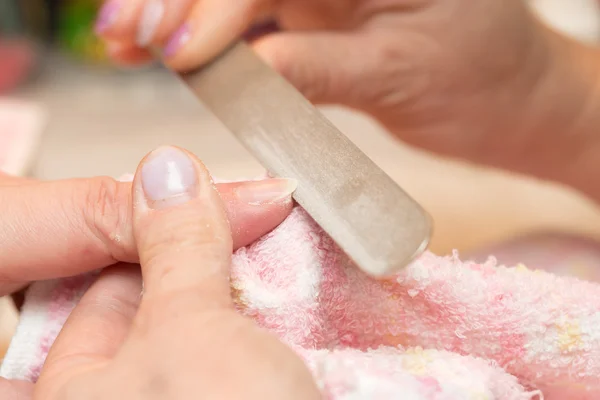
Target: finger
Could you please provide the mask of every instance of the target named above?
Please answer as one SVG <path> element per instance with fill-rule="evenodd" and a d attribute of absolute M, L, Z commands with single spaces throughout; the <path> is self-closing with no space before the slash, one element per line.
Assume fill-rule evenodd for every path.
<path fill-rule="evenodd" d="M 147 47 L 151 45 L 159 46 L 163 44 L 168 38 L 183 22 L 195 4 L 200 1 L 194 0 L 181 0 L 177 1 L 159 0 L 145 0 L 143 8 L 141 12 L 134 40 L 137 45 L 141 47 Z M 231 7 L 236 5 L 230 4 L 225 7 Z"/>
<path fill-rule="evenodd" d="M 4 212 L 0 232 L 0 294 L 5 294 L 29 281 L 71 276 L 111 265 L 118 261 L 137 263 L 138 259 L 132 232 L 131 183 L 119 182 L 107 177 L 70 180 L 54 182 L 1 187 L 0 208 Z M 274 228 L 286 218 L 292 208 L 291 193 L 294 188 L 293 182 L 282 180 L 253 181 L 219 185 L 231 224 L 236 248 L 249 244 Z"/>
<path fill-rule="evenodd" d="M 262 58 L 314 103 L 334 103 L 355 106 L 359 103 L 370 102 L 382 82 L 393 78 L 392 74 L 400 72 L 386 72 L 391 67 L 382 60 L 381 40 L 369 40 L 365 34 L 358 32 L 281 32 L 265 36 L 254 42 L 253 47 Z M 377 81 L 373 82 L 373 77 L 378 77 Z M 389 76 L 382 75 L 385 71 Z"/>
<path fill-rule="evenodd" d="M 292 194 L 297 186 L 297 181 L 282 178 L 217 184 L 216 186 L 225 205 L 233 236 L 233 245 L 235 249 L 248 245 L 270 231 L 282 222 L 289 214 L 293 207 Z M 132 181 L 135 176 L 131 175 L 121 181 Z"/>
<path fill-rule="evenodd" d="M 276 0 L 245 0 L 238 2 L 233 6 L 220 0 L 204 0 L 196 3 L 190 15 L 185 21 L 169 38 L 164 47 L 164 55 L 166 63 L 171 67 L 177 70 L 186 70 L 202 65 L 217 55 L 233 42 L 239 38 L 255 23 L 271 14 L 276 4 Z"/>
<path fill-rule="evenodd" d="M 141 320 L 152 320 L 154 324 L 174 315 L 188 315 L 202 308 L 222 307 L 231 305 L 230 291 L 228 279 L 232 240 L 223 202 L 214 187 L 210 176 L 202 164 L 186 151 L 173 147 L 162 147 L 149 154 L 142 162 L 138 168 L 134 182 L 134 233 L 138 248 L 144 283 L 144 299 L 140 310 Z"/>
<path fill-rule="evenodd" d="M 95 178 L 59 181 L 1 188 L 0 207 L 3 211 L 3 222 L 0 227 L 0 283 L 5 285 L 73 275 L 114 264 L 116 259 L 135 261 L 135 248 L 132 244 L 131 214 L 128 209 L 131 203 L 130 184 L 117 182 L 109 178 Z"/>
<path fill-rule="evenodd" d="M 95 30 L 96 34 L 106 39 L 124 44 L 134 44 L 133 37 L 134 39 L 140 14 L 144 4 L 144 0 L 105 0 L 97 15 L 95 25 Z"/>
<path fill-rule="evenodd" d="M 33 384 L 29 382 L 13 380 L 9 380 L 0 378 L 0 398 L 4 400 L 31 400 L 33 397 Z"/>
<path fill-rule="evenodd" d="M 216 185 L 221 198 L 224 203 L 233 238 L 233 248 L 237 249 L 250 244 L 276 227 L 289 215 L 293 207 L 292 194 L 296 188 L 297 182 L 293 180 L 283 179 L 267 179 L 267 180 L 221 184 Z"/>
<path fill-rule="evenodd" d="M 141 273 L 137 265 L 119 264 L 103 271 L 99 277 L 86 293 L 72 312 L 53 345 L 45 363 L 44 380 L 57 373 L 64 375 L 69 369 L 81 368 L 84 364 L 88 367 L 111 359 L 118 350 L 128 333 L 133 319 L 137 311 L 141 297 L 142 287 Z"/>
<path fill-rule="evenodd" d="M 149 63 L 153 60 L 153 56 L 149 51 L 140 48 L 134 45 L 118 42 L 108 42 L 106 46 L 106 52 L 109 58 L 119 65 L 126 66 L 141 66 Z"/>
<path fill-rule="evenodd" d="M 106 1 L 98 13 L 96 25 L 96 33 L 107 39 L 130 45 L 136 45 L 141 49 L 161 38 L 165 38 L 182 23 L 193 6 L 198 0 L 179 0 L 175 1 L 163 0 L 115 0 Z"/>
<path fill-rule="evenodd" d="M 21 186 L 38 183 L 40 181 L 34 180 L 36 179 L 5 174 L 0 171 L 0 187 L 15 186 Z"/>

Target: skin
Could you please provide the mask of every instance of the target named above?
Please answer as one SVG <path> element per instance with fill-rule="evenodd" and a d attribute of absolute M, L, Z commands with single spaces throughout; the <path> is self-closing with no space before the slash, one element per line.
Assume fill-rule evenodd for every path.
<path fill-rule="evenodd" d="M 0 295 L 9 294 L 33 281 L 77 275 L 112 265 L 118 262 L 137 263 L 139 258 L 132 230 L 133 215 L 131 183 L 120 182 L 108 177 L 103 177 L 46 182 L 9 176 L 0 174 L 0 208 L 3 212 L 0 230 Z M 259 204 L 243 202 L 236 194 L 236 188 L 241 186 L 254 187 L 252 182 L 216 184 L 224 203 L 231 226 L 234 249 L 247 245 L 271 230 L 284 220 L 291 210 L 292 204 L 289 196 L 279 201 Z"/>
<path fill-rule="evenodd" d="M 186 70 L 207 62 L 254 24 L 268 17 L 276 20 L 283 30 L 252 40 L 255 51 L 315 103 L 341 104 L 367 113 L 377 119 L 393 134 L 408 144 L 443 155 L 526 174 L 572 186 L 599 201 L 600 189 L 588 180 L 588 170 L 599 167 L 597 128 L 600 124 L 600 57 L 597 50 L 566 38 L 542 25 L 530 12 L 523 0 L 440 1 L 426 0 L 247 0 L 233 3 L 220 0 L 165 0 L 165 12 L 149 46 L 162 47 L 183 23 L 191 28 L 189 40 L 175 53 L 164 59 L 167 64 L 176 70 Z M 99 33 L 106 39 L 112 59 L 122 64 L 139 65 L 152 59 L 148 51 L 135 44 L 145 0 L 124 1 L 113 23 Z"/>
<path fill-rule="evenodd" d="M 35 386 L 22 382 L 0 381 L 0 391 L 3 399 L 36 399 L 51 400 L 123 398 L 132 399 L 196 399 L 200 393 L 203 399 L 245 398 L 260 399 L 318 399 L 319 394 L 307 369 L 290 349 L 234 310 L 228 279 L 232 249 L 249 240 L 250 236 L 232 237 L 227 204 L 223 202 L 224 187 L 217 189 L 203 165 L 191 154 L 198 176 L 193 193 L 186 201 L 158 207 L 147 201 L 141 182 L 140 169 L 146 160 L 138 168 L 128 209 L 133 229 L 130 235 L 130 244 L 136 246 L 141 268 L 121 263 L 105 270 L 73 312 L 50 352 L 40 378 Z M 229 384 L 222 384 L 225 376 Z"/>
<path fill-rule="evenodd" d="M 186 70 L 207 62 L 252 25 L 266 18 L 275 18 L 284 30 L 256 38 L 252 45 L 263 58 L 315 103 L 341 104 L 369 113 L 401 140 L 432 152 L 568 184 L 599 200 L 600 190 L 589 177 L 589 171 L 598 170 L 599 83 L 600 59 L 596 50 L 565 38 L 539 23 L 520 0 L 443 1 L 421 0 L 247 0 L 234 4 L 217 0 L 166 0 L 166 12 L 149 46 L 162 47 L 184 22 L 191 27 L 190 40 L 164 61 L 174 69 Z M 213 195 L 202 196 L 179 208 L 158 213 L 148 212 L 140 201 L 123 195 L 133 206 L 111 208 L 112 202 L 95 204 L 85 195 L 75 207 L 84 213 L 60 214 L 61 207 L 70 197 L 61 192 L 42 197 L 52 204 L 29 225 L 21 222 L 32 208 L 25 202 L 13 200 L 18 216 L 0 238 L 16 241 L 3 275 L 9 286 L 50 274 L 61 276 L 75 272 L 64 265 L 79 265 L 79 273 L 115 261 L 136 262 L 139 253 L 145 292 L 139 300 L 140 276 L 122 264 L 107 270 L 78 307 L 58 340 L 36 387 L 20 382 L 0 382 L 8 398 L 68 399 L 73 398 L 158 398 L 186 399 L 198 389 L 209 398 L 317 398 L 318 394 L 306 370 L 288 349 L 233 312 L 225 282 L 227 259 L 232 248 L 223 224 L 224 215 Z M 101 30 L 113 58 L 121 64 L 140 65 L 150 60 L 150 52 L 134 44 L 145 0 L 126 0 L 112 25 Z M 59 248 L 47 245 L 63 228 L 74 251 L 50 257 L 44 270 L 32 259 L 11 260 L 16 251 Z M 39 182 L 21 182 L 20 200 L 28 184 L 34 192 Z M 231 386 L 218 383 L 225 376 Z M 100 199 L 111 190 L 100 189 Z M 123 242 L 114 243 L 115 231 Z"/>

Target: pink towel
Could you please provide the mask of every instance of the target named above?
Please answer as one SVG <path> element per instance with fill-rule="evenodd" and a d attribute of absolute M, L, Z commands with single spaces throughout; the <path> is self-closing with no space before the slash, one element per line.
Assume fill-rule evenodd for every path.
<path fill-rule="evenodd" d="M 258 242 L 235 253 L 232 264 L 232 281 L 238 309 L 281 338 L 305 360 L 327 399 L 376 399 L 393 398 L 433 400 L 474 399 L 533 399 L 580 400 L 600 398 L 600 285 L 532 270 L 521 265 L 513 268 L 495 265 L 493 258 L 485 263 L 461 262 L 457 255 L 440 257 L 427 253 L 397 276 L 380 281 L 368 278 L 355 267 L 302 209 L 296 208 L 285 222 Z M 28 293 L 20 325 L 0 371 L 1 376 L 36 381 L 47 353 L 70 312 L 93 279 L 89 276 L 34 284 Z"/>

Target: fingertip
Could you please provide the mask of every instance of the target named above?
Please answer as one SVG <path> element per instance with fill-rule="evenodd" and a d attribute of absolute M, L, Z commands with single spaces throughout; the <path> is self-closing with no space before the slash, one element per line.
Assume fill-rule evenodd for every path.
<path fill-rule="evenodd" d="M 151 46 L 162 47 L 166 41 L 173 33 L 187 18 L 191 8 L 195 5 L 196 0 L 179 0 L 175 1 L 157 0 L 146 0 L 143 8 L 137 29 L 136 38 L 136 43 L 141 47 L 146 47 Z"/>
<path fill-rule="evenodd" d="M 106 52 L 108 56 L 115 64 L 125 67 L 135 67 L 142 66 L 149 63 L 153 60 L 152 54 L 148 51 L 131 45 L 113 42 L 108 42 L 106 45 Z"/>
<path fill-rule="evenodd" d="M 275 228 L 284 221 L 293 209 L 292 193 L 296 190 L 297 184 L 296 180 L 280 179 L 269 179 L 260 181 L 241 182 L 218 185 L 219 192 L 224 202 L 233 238 L 234 249 L 249 245 Z"/>
<path fill-rule="evenodd" d="M 199 67 L 217 56 L 225 49 L 237 40 L 241 39 L 252 24 L 259 17 L 270 14 L 273 2 L 265 0 L 248 0 L 226 9 L 220 0 L 206 0 L 197 2 L 188 18 L 166 41 L 163 54 L 166 64 L 173 69 L 179 71 L 184 71 Z"/>
<path fill-rule="evenodd" d="M 106 0 L 98 11 L 94 27 L 94 31 L 98 36 L 108 40 L 117 40 L 124 43 L 135 43 L 139 19 L 145 0 Z"/>
<path fill-rule="evenodd" d="M 182 48 L 186 46 L 191 39 L 193 34 L 193 24 L 187 22 L 182 25 L 170 36 L 165 45 L 163 51 L 163 55 L 170 65 L 185 62 L 185 54 L 181 55 Z"/>
<path fill-rule="evenodd" d="M 102 36 L 112 29 L 118 21 L 121 14 L 122 9 L 121 5 L 121 1 L 117 0 L 109 0 L 105 2 L 100 8 L 97 15 L 94 27 L 94 30 L 97 35 Z"/>
<path fill-rule="evenodd" d="M 223 36 L 223 34 L 210 32 L 208 35 L 200 29 L 193 19 L 181 25 L 167 40 L 162 52 L 164 62 L 170 68 L 174 70 L 183 72 L 192 70 L 205 64 L 218 55 L 235 38 L 230 35 Z"/>
<path fill-rule="evenodd" d="M 289 215 L 293 208 L 293 201 L 277 204 L 271 204 L 258 207 L 257 211 L 252 211 L 247 214 L 243 215 L 238 214 L 238 216 L 230 218 L 231 224 L 231 228 L 234 241 L 234 250 L 251 244 L 270 232 L 282 223 Z M 237 220 L 242 218 L 243 222 Z"/>

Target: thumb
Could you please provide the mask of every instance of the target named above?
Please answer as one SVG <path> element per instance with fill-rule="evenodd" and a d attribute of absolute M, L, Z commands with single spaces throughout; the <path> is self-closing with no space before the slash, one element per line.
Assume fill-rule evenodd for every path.
<path fill-rule="evenodd" d="M 133 227 L 139 255 L 144 285 L 144 296 L 140 310 L 139 318 L 149 317 L 148 311 L 153 312 L 153 322 L 159 323 L 170 317 L 189 314 L 203 307 L 225 307 L 231 304 L 229 281 L 229 267 L 232 250 L 232 237 L 223 203 L 206 169 L 195 157 L 183 150 L 173 147 L 162 147 L 149 154 L 138 168 L 134 182 L 134 212 Z"/>
<path fill-rule="evenodd" d="M 310 100 L 317 104 L 333 103 L 354 106 L 358 103 L 364 102 L 373 83 L 374 69 L 377 68 L 375 60 L 370 57 L 376 50 L 363 45 L 366 40 L 364 35 L 360 33 L 334 32 L 281 32 L 264 36 L 254 42 L 253 47 L 263 60 L 284 77 Z"/>

